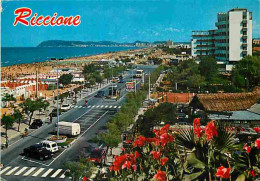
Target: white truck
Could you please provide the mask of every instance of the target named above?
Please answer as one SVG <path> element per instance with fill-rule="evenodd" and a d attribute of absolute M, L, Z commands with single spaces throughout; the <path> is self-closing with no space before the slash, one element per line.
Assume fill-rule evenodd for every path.
<path fill-rule="evenodd" d="M 63 135 L 76 136 L 80 134 L 81 130 L 80 128 L 80 124 L 79 123 L 75 123 L 62 121 L 62 122 L 57 123 L 55 128 L 55 132 L 57 132 L 57 128 L 59 125 L 59 134 Z"/>

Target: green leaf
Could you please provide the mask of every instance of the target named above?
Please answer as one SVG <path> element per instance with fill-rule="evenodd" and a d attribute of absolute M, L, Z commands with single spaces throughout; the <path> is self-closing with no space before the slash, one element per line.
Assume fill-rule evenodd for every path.
<path fill-rule="evenodd" d="M 245 181 L 245 176 L 246 175 L 242 174 L 241 175 L 240 174 L 236 180 L 237 181 Z"/>
<path fill-rule="evenodd" d="M 192 167 L 200 169 L 205 169 L 206 166 L 205 163 L 204 163 L 198 159 L 196 157 L 195 153 L 192 153 L 188 155 L 187 159 L 188 165 L 189 163 Z"/>
<path fill-rule="evenodd" d="M 195 179 L 200 176 L 200 175 L 204 173 L 204 171 L 199 171 L 201 172 L 197 172 L 192 174 L 187 175 L 186 173 L 184 176 L 185 180 L 184 178 L 185 181 L 190 181 Z"/>

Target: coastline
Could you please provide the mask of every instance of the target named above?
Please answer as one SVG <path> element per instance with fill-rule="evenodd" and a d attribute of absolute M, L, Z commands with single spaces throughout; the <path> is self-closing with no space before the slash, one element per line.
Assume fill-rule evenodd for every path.
<path fill-rule="evenodd" d="M 40 73 L 46 73 L 50 71 L 53 67 L 53 66 L 57 66 L 60 68 L 62 68 L 66 66 L 61 64 L 64 63 L 70 62 L 70 67 L 76 67 L 83 66 L 80 64 L 85 63 L 87 63 L 93 61 L 99 61 L 104 59 L 109 60 L 117 58 L 115 57 L 123 56 L 129 53 L 134 53 L 135 51 L 139 51 L 143 48 L 141 47 L 139 48 L 129 47 L 129 49 L 110 52 L 105 52 L 91 55 L 83 56 L 77 56 L 73 57 L 65 58 L 61 60 L 47 60 L 40 62 L 25 63 L 6 66 L 1 67 L 1 72 L 2 80 L 6 79 L 9 80 L 14 79 L 20 76 L 25 75 L 31 75 L 35 74 L 37 68 L 39 74 Z M 79 64 L 81 65 L 76 65 Z"/>

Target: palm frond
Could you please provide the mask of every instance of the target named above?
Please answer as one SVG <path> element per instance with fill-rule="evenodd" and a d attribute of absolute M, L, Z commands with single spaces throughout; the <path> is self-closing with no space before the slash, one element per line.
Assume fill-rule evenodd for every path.
<path fill-rule="evenodd" d="M 176 143 L 179 147 L 184 148 L 191 150 L 195 147 L 196 144 L 195 143 L 194 134 L 192 129 L 187 129 L 189 130 L 179 130 L 178 135 L 177 133 L 175 137 Z"/>

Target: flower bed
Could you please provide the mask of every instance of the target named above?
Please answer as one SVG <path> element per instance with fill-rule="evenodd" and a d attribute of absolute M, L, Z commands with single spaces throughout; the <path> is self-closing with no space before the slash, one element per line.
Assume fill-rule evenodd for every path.
<path fill-rule="evenodd" d="M 61 143 L 57 143 L 58 146 L 62 146 L 63 147 L 64 146 L 68 146 L 71 142 L 75 140 L 74 138 L 68 138 L 65 142 Z"/>
<path fill-rule="evenodd" d="M 57 143 L 62 143 L 66 142 L 67 138 L 66 136 L 62 136 L 60 135 L 58 140 L 57 135 L 54 135 L 50 137 L 49 140 L 52 141 L 56 142 Z"/>

